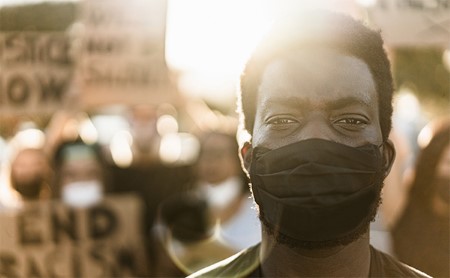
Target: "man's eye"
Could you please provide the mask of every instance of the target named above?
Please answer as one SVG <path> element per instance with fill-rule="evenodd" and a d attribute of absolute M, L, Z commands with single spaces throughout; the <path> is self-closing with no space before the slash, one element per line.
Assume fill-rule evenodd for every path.
<path fill-rule="evenodd" d="M 282 125 L 295 123 L 296 121 L 292 119 L 286 118 L 273 118 L 268 121 L 268 124 L 275 125 Z"/>
<path fill-rule="evenodd" d="M 340 119 L 335 122 L 337 124 L 346 127 L 362 127 L 368 123 L 366 120 L 354 118 L 343 118 L 345 119 Z"/>

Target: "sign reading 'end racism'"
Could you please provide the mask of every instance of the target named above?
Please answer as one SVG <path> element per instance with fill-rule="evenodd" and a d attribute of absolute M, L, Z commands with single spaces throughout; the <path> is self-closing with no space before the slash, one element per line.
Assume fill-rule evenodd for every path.
<path fill-rule="evenodd" d="M 143 276 L 147 275 L 145 253 L 142 242 L 141 231 L 139 227 L 140 213 L 140 204 L 133 195 L 123 197 L 109 197 L 99 205 L 85 209 L 74 209 L 57 202 L 27 204 L 23 209 L 13 214 L 0 214 L 1 229 L 0 234 L 0 277 L 110 277 Z"/>

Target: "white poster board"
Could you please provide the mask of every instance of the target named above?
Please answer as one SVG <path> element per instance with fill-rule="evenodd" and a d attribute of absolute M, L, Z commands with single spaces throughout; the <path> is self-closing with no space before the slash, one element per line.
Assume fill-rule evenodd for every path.
<path fill-rule="evenodd" d="M 410 46 L 418 47 L 425 46 L 432 46 L 446 48 L 450 47 L 450 0 L 377 0 L 373 7 L 368 8 L 368 12 L 369 18 L 375 25 L 381 29 L 383 37 L 388 45 L 393 47 Z"/>
<path fill-rule="evenodd" d="M 68 36 L 62 32 L 0 32 L 0 115 L 5 114 L 32 113 L 51 113 L 60 108 L 70 87 L 73 67 L 70 55 L 70 42 Z"/>
<path fill-rule="evenodd" d="M 98 0 L 96 1 L 82 1 L 81 6 L 81 56 L 77 67 L 78 78 L 83 104 L 89 107 L 100 105 L 122 103 L 128 104 L 157 103 L 173 100 L 175 87 L 171 83 L 165 60 L 165 41 L 167 0 L 131 0 L 127 1 L 115 0 Z"/>
<path fill-rule="evenodd" d="M 0 213 L 0 277 L 87 277 L 91 278 L 102 277 L 128 277 L 147 276 L 147 264 L 140 227 L 141 215 L 141 206 L 136 196 L 107 197 L 103 202 L 88 209 L 76 209 L 70 208 L 58 202 L 27 203 L 21 210 L 11 213 Z"/>

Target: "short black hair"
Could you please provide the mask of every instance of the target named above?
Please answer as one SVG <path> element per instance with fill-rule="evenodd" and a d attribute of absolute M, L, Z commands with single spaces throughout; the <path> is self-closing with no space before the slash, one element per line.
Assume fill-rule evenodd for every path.
<path fill-rule="evenodd" d="M 252 134 L 255 119 L 258 90 L 264 70 L 270 62 L 293 50 L 304 49 L 328 48 L 360 59 L 367 64 L 374 80 L 378 96 L 379 110 L 379 117 L 383 141 L 387 140 L 391 127 L 393 89 L 393 82 L 389 60 L 383 46 L 383 41 L 380 32 L 371 29 L 361 22 L 354 19 L 348 15 L 327 11 L 317 11 L 301 14 L 297 14 L 292 17 L 288 16 L 275 23 L 273 27 L 261 41 L 246 64 L 240 79 L 240 92 L 238 96 L 238 111 L 243 128 L 250 134 Z"/>

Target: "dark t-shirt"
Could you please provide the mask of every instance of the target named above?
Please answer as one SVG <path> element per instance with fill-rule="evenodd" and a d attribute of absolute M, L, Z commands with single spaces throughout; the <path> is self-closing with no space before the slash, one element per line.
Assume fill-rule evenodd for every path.
<path fill-rule="evenodd" d="M 259 250 L 260 244 L 249 248 L 225 260 L 215 264 L 191 275 L 189 278 L 202 277 L 263 277 L 259 261 Z M 386 254 L 377 250 L 371 246 L 370 249 L 371 253 L 371 257 L 369 277 L 431 277 L 417 270 L 398 261 Z"/>

